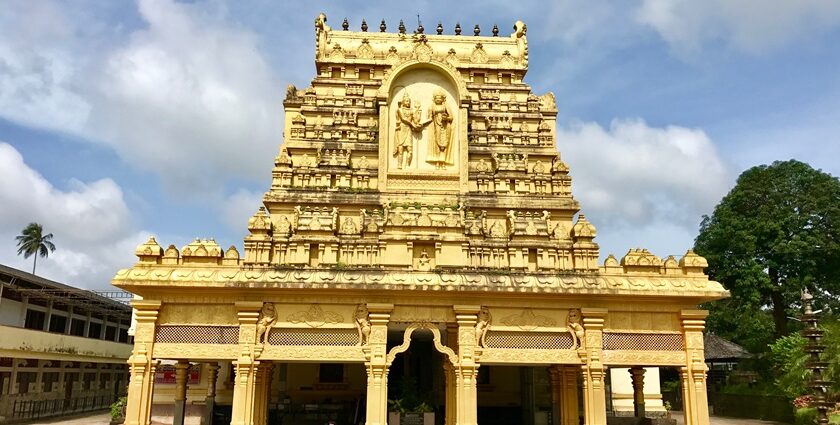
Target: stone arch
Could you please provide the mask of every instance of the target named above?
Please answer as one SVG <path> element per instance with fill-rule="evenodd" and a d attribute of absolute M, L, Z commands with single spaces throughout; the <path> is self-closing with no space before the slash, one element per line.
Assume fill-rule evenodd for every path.
<path fill-rule="evenodd" d="M 429 69 L 445 76 L 455 88 L 457 92 L 458 103 L 463 107 L 469 102 L 468 94 L 465 83 L 463 79 L 454 67 L 447 63 L 435 60 L 423 61 L 417 59 L 413 59 L 401 63 L 393 67 L 383 80 L 377 95 L 380 103 L 387 103 L 391 97 L 392 91 L 397 87 L 393 87 L 393 83 L 399 80 L 399 77 L 408 72 L 419 69 Z"/>
<path fill-rule="evenodd" d="M 390 366 L 398 354 L 402 353 L 408 350 L 411 342 L 411 337 L 414 332 L 421 329 L 430 331 L 433 336 L 433 343 L 437 351 L 446 356 L 452 365 L 458 365 L 458 357 L 452 349 L 442 344 L 440 331 L 436 325 L 426 322 L 420 323 L 411 323 L 406 329 L 403 336 L 403 342 L 389 351 L 386 358 L 387 364 Z"/>

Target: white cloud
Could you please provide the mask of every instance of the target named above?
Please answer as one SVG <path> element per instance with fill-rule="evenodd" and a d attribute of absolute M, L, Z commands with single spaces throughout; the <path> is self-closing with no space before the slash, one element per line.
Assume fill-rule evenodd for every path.
<path fill-rule="evenodd" d="M 840 7 L 836 0 L 813 0 L 801 1 L 779 0 L 709 0 L 705 1 L 683 0 L 644 0 L 637 13 L 638 21 L 653 28 L 677 51 L 683 54 L 696 52 L 709 42 L 722 42 L 739 50 L 755 54 L 786 45 L 792 41 L 830 30 L 840 25 Z"/>
<path fill-rule="evenodd" d="M 582 210 L 603 232 L 620 232 L 629 236 L 635 229 L 638 241 L 651 241 L 643 235 L 651 228 L 682 228 L 684 235 L 673 234 L 667 240 L 673 244 L 668 253 L 677 253 L 691 246 L 702 214 L 709 213 L 733 184 L 733 175 L 712 142 L 702 130 L 675 126 L 661 128 L 651 127 L 640 119 L 630 120 L 614 120 L 607 129 L 596 123 L 575 123 L 558 129 L 558 144 L 562 157 L 570 166 L 573 179 L 573 194 L 581 202 Z M 622 253 L 631 247 L 605 246 L 606 251 Z"/>
<path fill-rule="evenodd" d="M 4 170 L 3 177 L 0 181 L 0 242 L 0 262 L 31 272 L 32 258 L 25 260 L 17 255 L 14 237 L 30 222 L 37 222 L 43 225 L 46 232 L 53 233 L 57 250 L 46 259 L 39 259 L 37 274 L 76 286 L 91 288 L 107 288 L 116 269 L 128 266 L 136 260 L 133 256 L 134 248 L 147 237 L 147 233 L 137 231 L 131 213 L 124 200 L 121 188 L 112 180 L 104 179 L 89 183 L 71 181 L 69 190 L 62 190 L 54 186 L 25 163 L 20 153 L 10 145 L 0 142 L 0 169 Z"/>
<path fill-rule="evenodd" d="M 263 206 L 262 197 L 263 199 L 263 192 L 252 192 L 245 189 L 240 189 L 226 198 L 221 204 L 220 211 L 223 221 L 231 230 L 242 233 L 243 237 L 247 232 L 247 223 L 260 206 Z"/>
<path fill-rule="evenodd" d="M 248 30 L 227 23 L 214 4 L 187 4 L 166 0 L 138 0 L 138 12 L 146 26 L 125 36 L 117 28 L 87 35 L 90 22 L 75 20 L 77 13 L 52 1 L 43 0 L 32 3 L 18 2 L 0 14 L 0 116 L 23 125 L 70 133 L 112 147 L 122 159 L 136 167 L 157 173 L 166 187 L 178 195 L 198 197 L 221 194 L 229 176 L 264 179 L 270 171 L 273 155 L 281 140 L 283 87 L 275 77 L 258 49 L 258 38 Z"/>
<path fill-rule="evenodd" d="M 140 0 L 139 11 L 149 28 L 131 34 L 129 43 L 109 54 L 104 65 L 104 74 L 98 82 L 90 124 L 93 133 L 110 145 L 126 160 L 159 173 L 169 187 L 184 193 L 201 193 L 220 189 L 228 174 L 254 178 L 265 178 L 270 170 L 272 154 L 279 143 L 282 130 L 282 86 L 273 78 L 270 68 L 257 49 L 256 37 L 248 31 L 228 25 L 207 14 L 196 5 L 176 4 L 167 0 Z M 259 158 L 267 158 L 259 168 Z"/>

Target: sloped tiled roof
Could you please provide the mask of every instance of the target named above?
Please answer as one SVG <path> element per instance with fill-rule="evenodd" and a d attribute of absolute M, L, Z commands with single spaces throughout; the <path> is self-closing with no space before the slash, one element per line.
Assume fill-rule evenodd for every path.
<path fill-rule="evenodd" d="M 734 360 L 753 357 L 746 349 L 735 343 L 710 333 L 704 335 L 705 357 L 705 361 L 715 361 Z"/>

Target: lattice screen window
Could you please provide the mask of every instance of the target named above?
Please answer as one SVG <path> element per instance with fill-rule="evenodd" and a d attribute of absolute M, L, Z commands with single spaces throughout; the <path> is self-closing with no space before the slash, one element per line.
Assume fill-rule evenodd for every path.
<path fill-rule="evenodd" d="M 359 341 L 358 332 L 356 329 L 312 329 L 274 328 L 270 330 L 268 341 L 270 345 L 314 346 L 353 346 L 357 345 Z"/>
<path fill-rule="evenodd" d="M 603 332 L 603 350 L 632 350 L 653 351 L 657 350 L 666 351 L 680 351 L 684 350 L 683 334 L 654 334 L 632 333 L 621 333 Z"/>
<path fill-rule="evenodd" d="M 200 344 L 238 344 L 239 336 L 239 326 L 158 326 L 155 336 L 155 343 L 177 343 Z"/>
<path fill-rule="evenodd" d="M 542 332 L 526 332 L 504 331 L 488 331 L 485 337 L 486 347 L 491 348 L 514 349 L 572 349 L 573 343 L 570 334 L 566 333 Z"/>

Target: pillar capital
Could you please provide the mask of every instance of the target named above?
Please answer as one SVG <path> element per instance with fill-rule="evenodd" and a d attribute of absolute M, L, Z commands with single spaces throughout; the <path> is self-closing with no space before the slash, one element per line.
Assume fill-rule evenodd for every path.
<path fill-rule="evenodd" d="M 603 329 L 605 318 L 608 312 L 608 309 L 598 308 L 581 308 L 581 314 L 583 318 L 583 325 L 586 330 L 599 330 Z"/>

